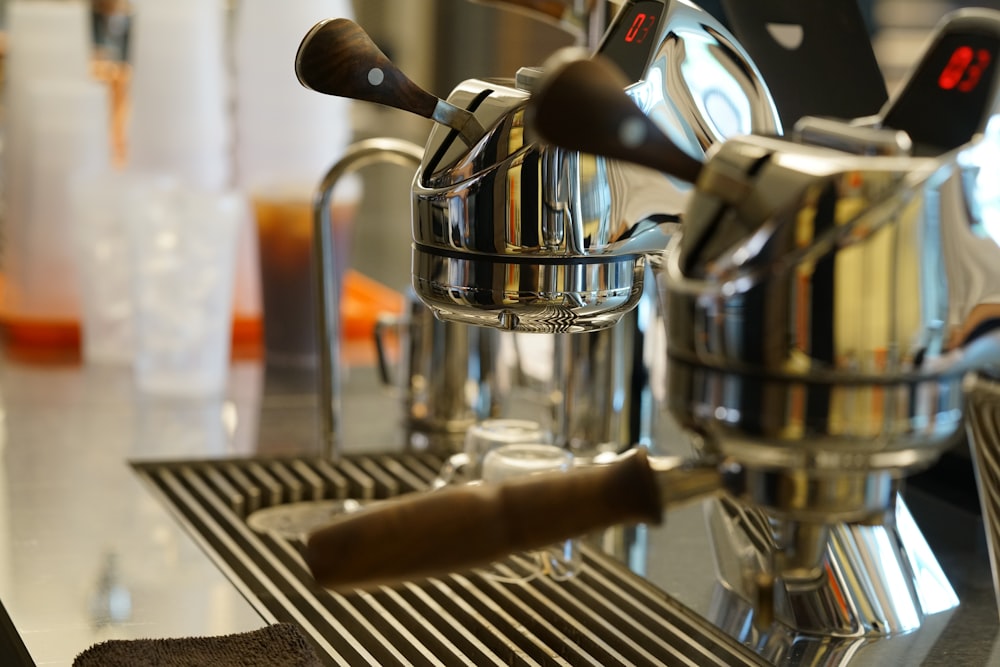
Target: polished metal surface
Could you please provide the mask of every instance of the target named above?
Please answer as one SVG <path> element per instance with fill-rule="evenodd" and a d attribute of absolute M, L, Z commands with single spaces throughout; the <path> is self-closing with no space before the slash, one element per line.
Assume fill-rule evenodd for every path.
<path fill-rule="evenodd" d="M 519 331 L 576 332 L 609 327 L 640 300 L 644 275 L 643 255 L 663 249 L 686 202 L 690 186 L 645 168 L 552 147 L 541 147 L 525 135 L 525 107 L 530 91 L 519 89 L 513 81 L 469 80 L 458 86 L 448 98 L 453 105 L 473 111 L 487 131 L 478 144 L 469 150 L 444 127 L 435 126 L 428 139 L 424 161 L 413 189 L 413 285 L 420 298 L 447 319 Z M 701 157 L 707 148 L 731 135 L 749 132 L 773 133 L 778 129 L 774 106 L 752 63 L 728 32 L 714 18 L 686 2 L 665 1 L 647 63 L 629 91 L 652 118 L 689 154 Z"/>
<path fill-rule="evenodd" d="M 973 459 L 975 464 L 981 508 L 990 552 L 994 590 L 1000 601 L 1000 384 L 995 378 L 982 374 L 973 374 L 966 378 L 965 397 L 968 403 L 968 429 Z"/>
<path fill-rule="evenodd" d="M 916 525 L 904 501 L 898 497 L 891 516 L 881 525 L 839 523 L 829 526 L 824 544 L 823 562 L 827 565 L 813 573 L 811 578 L 785 579 L 778 583 L 785 589 L 776 594 L 777 616 L 788 620 L 789 626 L 835 637 L 893 636 L 917 630 L 928 616 L 952 609 L 959 604 L 958 597 Z M 758 508 L 724 498 L 706 503 L 708 525 L 715 545 L 720 581 L 729 591 L 747 601 L 757 599 L 760 573 L 772 573 L 774 555 L 780 552 L 781 526 Z M 754 611 L 747 611 L 746 620 L 754 621 Z"/>
<path fill-rule="evenodd" d="M 551 428 L 554 442 L 571 450 L 578 461 L 586 460 L 638 446 L 647 447 L 652 444 L 657 419 L 662 407 L 657 400 L 653 385 L 663 364 L 662 336 L 663 326 L 652 269 L 647 263 L 639 304 L 609 328 L 573 334 L 562 333 L 553 335 L 553 362 L 548 395 L 552 408 Z"/>
<path fill-rule="evenodd" d="M 897 475 L 929 465 L 962 428 L 961 375 L 990 360 L 990 348 L 960 336 L 980 295 L 961 293 L 960 273 L 976 270 L 976 257 L 953 244 L 982 248 L 994 241 L 976 237 L 963 182 L 986 165 L 976 161 L 979 144 L 996 142 L 988 134 L 964 150 L 934 158 L 861 157 L 778 140 L 750 138 L 727 142 L 707 168 L 738 169 L 754 164 L 754 188 L 772 193 L 770 199 L 736 204 L 740 217 L 724 216 L 700 244 L 696 217 L 688 217 L 693 232 L 667 250 L 665 277 L 671 363 L 671 405 L 680 418 L 705 436 L 706 445 L 719 455 L 733 457 L 752 468 L 863 475 L 885 470 Z M 842 508 L 847 518 L 859 519 L 868 511 L 866 497 L 886 496 L 884 482 L 857 486 L 856 501 Z M 716 206 L 721 200 L 708 191 L 692 203 L 692 212 Z"/>
<path fill-rule="evenodd" d="M 752 599 L 758 606 L 773 607 L 783 622 L 799 627 L 792 590 L 815 585 L 838 561 L 836 545 L 846 536 L 842 522 L 899 529 L 900 516 L 894 505 L 897 480 L 934 463 L 960 437 L 964 422 L 963 377 L 971 371 L 1000 362 L 1000 348 L 991 317 L 992 279 L 1000 253 L 989 226 L 996 198 L 984 179 L 995 180 L 1000 134 L 996 125 L 998 77 L 993 69 L 980 97 L 961 98 L 965 106 L 951 108 L 940 102 L 938 118 L 914 96 L 947 89 L 938 80 L 941 58 L 977 34 L 1000 39 L 1000 13 L 959 11 L 943 24 L 907 86 L 877 118 L 850 123 L 817 123 L 790 139 L 747 137 L 728 140 L 708 160 L 686 213 L 684 230 L 665 251 L 662 287 L 667 317 L 671 411 L 683 425 L 700 435 L 701 455 L 738 462 L 748 477 L 743 499 L 765 511 L 777 539 L 768 558 L 750 568 L 762 582 Z M 904 616 L 917 619 L 905 597 L 870 606 L 875 622 L 860 617 L 846 624 L 812 615 L 816 633 L 905 631 Z M 851 598 L 875 597 L 899 576 L 881 568 L 892 562 L 882 558 L 863 567 L 875 590 L 855 576 L 844 581 Z M 882 535 L 909 555 L 931 552 L 901 532 Z M 952 123 L 952 135 L 935 144 L 934 123 Z M 914 595 L 932 595 L 937 577 Z M 1000 440 L 979 445 L 981 453 L 998 449 Z M 866 563 L 863 557 L 850 555 L 851 564 Z M 899 131 L 913 135 L 911 147 Z M 859 533 L 849 533 L 856 548 Z"/>
<path fill-rule="evenodd" d="M 429 444 L 439 436 L 450 436 L 451 443 L 441 443 L 437 451 L 460 451 L 466 430 L 478 422 L 504 414 L 510 386 L 501 369 L 501 331 L 441 320 L 411 292 L 407 296 L 403 315 L 382 316 L 376 323 L 374 334 L 383 383 L 399 392 L 405 429 Z"/>
<path fill-rule="evenodd" d="M 322 436 L 327 455 L 332 459 L 339 455 L 340 401 L 341 332 L 340 321 L 340 274 L 342 270 L 337 264 L 337 249 L 335 245 L 331 206 L 335 187 L 346 176 L 366 166 L 383 162 L 407 167 L 419 164 L 423 154 L 419 146 L 406 141 L 389 137 L 362 140 L 348 147 L 341 158 L 330 168 L 321 181 L 314 199 L 313 260 L 316 283 L 315 291 L 320 365 L 319 393 L 323 407 Z"/>
<path fill-rule="evenodd" d="M 960 378 L 979 364 L 995 363 L 996 344 L 976 345 L 982 319 L 991 320 L 990 309 L 975 311 L 990 294 L 983 276 L 997 256 L 992 238 L 975 239 L 987 187 L 981 183 L 995 168 L 996 143 L 986 122 L 996 110 L 997 68 L 985 69 L 997 55 L 998 18 L 988 11 L 955 13 L 941 28 L 908 83 L 878 116 L 850 122 L 805 121 L 788 140 L 754 135 L 732 138 L 710 153 L 684 214 L 683 233 L 632 229 L 618 249 L 615 236 L 596 236 L 598 252 L 650 254 L 643 242 L 669 242 L 664 258 L 664 310 L 667 319 L 671 410 L 684 427 L 699 435 L 699 455 L 740 465 L 746 481 L 739 498 L 768 512 L 776 539 L 765 563 L 754 564 L 753 604 L 766 625 L 777 611 L 780 622 L 817 633 L 902 631 L 907 602 L 901 599 L 845 622 L 806 614 L 808 626 L 800 627 L 789 592 L 811 587 L 830 567 L 868 573 L 886 591 L 892 572 L 867 565 L 857 550 L 827 550 L 847 526 L 893 523 L 899 478 L 930 465 L 959 437 L 963 419 Z M 458 198 L 424 191 L 450 157 L 433 150 L 435 157 L 415 183 L 415 257 L 438 245 L 444 258 L 428 276 L 419 260 L 414 261 L 414 286 L 443 317 L 515 328 L 523 325 L 509 289 L 501 303 L 486 287 L 501 284 L 476 255 L 514 246 L 517 252 L 569 248 L 569 254 L 542 254 L 563 271 L 581 257 L 594 261 L 569 228 L 511 212 L 509 189 L 485 180 L 490 196 L 503 191 L 504 208 L 496 208 L 480 222 L 469 202 L 493 204 L 474 179 Z M 614 183 L 610 162 L 583 169 L 588 156 L 567 152 L 566 169 L 545 169 L 557 148 L 539 158 L 541 202 L 560 192 L 558 214 L 572 213 L 575 193 L 597 192 L 598 210 L 615 210 L 617 200 L 594 188 L 563 187 L 563 174 L 598 173 L 597 183 Z M 457 171 L 445 171 L 444 185 L 466 181 L 507 155 L 492 148 L 484 165 L 459 155 Z M 977 60 L 974 69 L 946 79 L 957 44 Z M 662 184 L 633 190 L 628 204 L 677 193 Z M 925 551 L 917 532 L 913 540 L 893 533 L 905 560 Z M 576 321 L 565 309 L 545 312 L 542 330 Z M 629 91 L 650 118 L 658 117 L 642 87 Z M 629 305 L 634 296 L 601 313 L 601 327 Z M 682 146 L 692 138 L 666 123 L 665 133 Z M 941 91 L 979 92 L 949 103 Z M 871 592 L 855 582 L 850 598 L 863 599 Z M 625 224 L 649 222 L 649 210 L 627 219 Z M 534 247 L 514 242 L 527 230 Z M 447 263 L 454 256 L 463 269 L 454 272 Z M 597 303 L 577 301 L 575 305 L 596 309 Z M 501 123 L 508 146 L 513 134 Z M 808 604 L 823 605 L 821 592 Z M 667 65 L 684 60 L 674 52 Z M 483 101 L 469 93 L 469 106 Z"/>

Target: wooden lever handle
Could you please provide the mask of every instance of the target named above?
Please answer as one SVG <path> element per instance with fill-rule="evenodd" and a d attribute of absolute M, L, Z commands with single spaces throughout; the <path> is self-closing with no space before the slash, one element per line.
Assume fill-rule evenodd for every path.
<path fill-rule="evenodd" d="M 623 90 L 630 84 L 620 69 L 605 58 L 598 56 L 591 59 L 576 60 L 556 68 L 545 76 L 529 102 L 529 124 L 546 142 L 569 149 L 616 159 L 656 169 L 692 183 L 696 181 L 702 166 L 701 162 L 683 151 L 650 119 Z"/>
<path fill-rule="evenodd" d="M 562 473 L 541 474 L 494 485 L 463 486 L 413 494 L 347 515 L 309 535 L 304 558 L 317 581 L 323 586 L 338 589 L 389 583 L 419 576 L 432 576 L 485 564 L 513 552 L 535 548 L 620 523 L 633 522 L 660 523 L 662 508 L 656 477 L 642 449 L 612 464 Z"/>
<path fill-rule="evenodd" d="M 304 37 L 297 52 L 295 62 L 296 75 L 303 86 L 322 93 L 381 104 L 417 114 L 426 118 L 431 118 L 439 101 L 437 97 L 419 87 L 391 62 L 360 26 L 348 19 L 338 18 L 320 21 Z"/>

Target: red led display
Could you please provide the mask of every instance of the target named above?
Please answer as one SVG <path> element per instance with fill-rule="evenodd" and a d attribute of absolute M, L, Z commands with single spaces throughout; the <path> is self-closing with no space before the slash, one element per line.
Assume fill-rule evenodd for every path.
<path fill-rule="evenodd" d="M 624 35 L 624 41 L 627 43 L 641 44 L 646 37 L 656 20 L 656 16 L 640 12 L 635 17 L 631 25 Z"/>
<path fill-rule="evenodd" d="M 971 46 L 963 45 L 955 48 L 938 78 L 938 86 L 943 90 L 957 90 L 961 92 L 970 92 L 977 87 L 982 77 L 983 72 L 990 63 L 992 58 L 990 51 L 982 48 L 975 50 Z"/>

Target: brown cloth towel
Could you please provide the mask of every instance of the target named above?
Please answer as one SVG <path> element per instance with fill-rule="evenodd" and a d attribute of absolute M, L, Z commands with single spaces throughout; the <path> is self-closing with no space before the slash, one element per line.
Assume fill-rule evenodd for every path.
<path fill-rule="evenodd" d="M 254 631 L 223 636 L 161 639 L 111 640 L 94 645 L 83 652 L 74 660 L 73 667 L 321 667 L 322 663 L 303 632 L 296 624 L 280 623 Z"/>

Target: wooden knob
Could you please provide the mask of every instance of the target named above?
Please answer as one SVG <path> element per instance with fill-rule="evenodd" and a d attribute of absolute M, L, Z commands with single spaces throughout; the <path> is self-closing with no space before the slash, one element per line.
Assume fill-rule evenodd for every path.
<path fill-rule="evenodd" d="M 317 581 L 323 586 L 339 589 L 395 582 L 419 576 L 432 576 L 485 564 L 516 551 L 531 549 L 620 523 L 641 521 L 660 523 L 662 510 L 656 478 L 642 449 L 607 466 L 518 478 L 502 484 L 450 487 L 437 491 L 417 493 L 346 515 L 310 535 L 305 552 L 306 562 Z"/>
<path fill-rule="evenodd" d="M 322 93 L 377 103 L 411 112 L 426 118 L 431 118 L 439 99 L 417 86 L 390 61 L 360 26 L 348 19 L 338 18 L 320 21 L 304 37 L 299 47 L 295 61 L 296 75 L 303 86 Z"/>
<path fill-rule="evenodd" d="M 701 169 L 701 162 L 684 152 L 650 119 L 624 91 L 629 82 L 619 68 L 605 58 L 598 56 L 591 59 L 575 60 L 560 66 L 545 75 L 529 102 L 529 125 L 544 141 L 561 147 L 629 162 L 661 171 L 692 183 L 696 181 Z"/>

